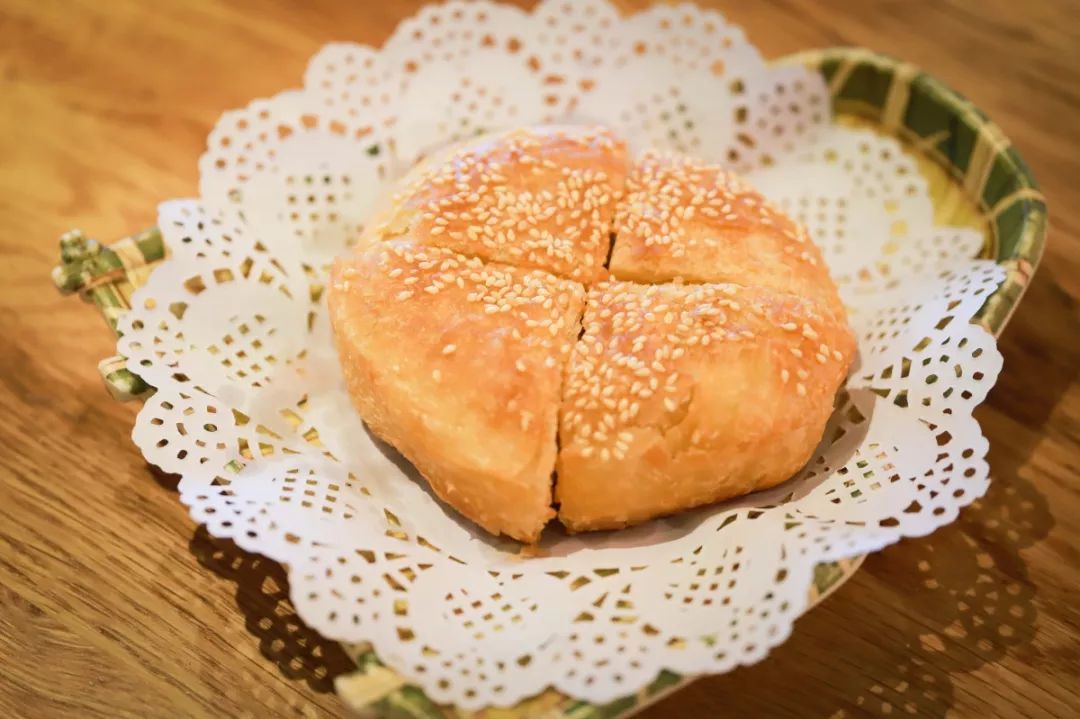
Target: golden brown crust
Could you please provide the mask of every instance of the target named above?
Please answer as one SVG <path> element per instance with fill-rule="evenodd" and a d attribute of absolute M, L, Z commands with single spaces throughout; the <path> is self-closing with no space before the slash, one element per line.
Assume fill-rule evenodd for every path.
<path fill-rule="evenodd" d="M 725 284 L 681 285 L 644 285 L 613 281 L 600 284 L 588 292 L 583 336 L 572 353 L 561 412 L 556 494 L 561 522 L 573 530 L 614 528 L 772 486 L 792 476 L 808 459 L 830 417 L 834 395 L 845 376 L 854 351 L 854 339 L 845 321 L 820 302 L 765 288 Z"/>
<path fill-rule="evenodd" d="M 350 395 L 372 432 L 392 444 L 413 463 L 439 496 L 490 532 L 532 543 L 551 516 L 551 475 L 556 453 L 556 425 L 563 369 L 577 333 L 584 293 L 582 286 L 546 273 L 472 260 L 446 249 L 420 246 L 401 240 L 383 243 L 336 262 L 328 294 L 329 310 Z"/>
<path fill-rule="evenodd" d="M 377 217 L 364 239 L 366 243 L 406 235 L 420 244 L 451 248 L 468 256 L 542 270 L 587 284 L 607 276 L 603 266 L 610 248 L 611 221 L 627 172 L 625 144 L 606 129 L 553 126 L 516 130 L 459 145 L 437 154 L 413 170 L 401 183 L 404 188 Z"/>
<path fill-rule="evenodd" d="M 628 178 L 624 144 L 605 130 L 544 127 L 487 137 L 438 152 L 407 175 L 371 225 L 355 257 L 337 262 L 329 294 L 330 312 L 351 396 L 372 431 L 398 448 L 425 476 L 438 495 L 489 531 L 532 543 L 553 514 L 551 475 L 557 469 L 556 497 L 561 521 L 573 531 L 614 528 L 775 485 L 799 470 L 819 440 L 856 347 L 835 287 L 805 230 L 728 172 L 685 158 L 646 152 Z M 603 264 L 612 230 L 617 231 L 610 270 L 622 281 L 610 280 Z M 584 305 L 584 334 L 575 345 Z"/>
<path fill-rule="evenodd" d="M 609 268 L 614 278 L 649 283 L 668 282 L 679 278 L 694 282 L 733 282 L 749 286 L 761 286 L 815 298 L 839 309 L 840 302 L 820 253 L 803 228 L 732 173 L 682 156 L 647 151 L 636 161 L 626 183 L 625 198 L 616 211 L 614 227 L 617 236 Z"/>

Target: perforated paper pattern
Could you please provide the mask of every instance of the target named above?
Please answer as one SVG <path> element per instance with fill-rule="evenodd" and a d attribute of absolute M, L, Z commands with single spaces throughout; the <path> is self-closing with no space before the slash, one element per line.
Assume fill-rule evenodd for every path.
<path fill-rule="evenodd" d="M 149 461 L 181 476 L 180 497 L 210 532 L 287 564 L 293 601 L 304 619 L 328 638 L 372 642 L 381 658 L 435 700 L 468 708 L 514 702 L 549 686 L 596 703 L 637 691 L 664 668 L 691 674 L 718 672 L 758 660 L 788 635 L 802 610 L 815 563 L 874 550 L 949 522 L 987 487 L 986 442 L 971 413 L 993 384 L 1002 362 L 992 338 L 970 318 L 1004 277 L 997 265 L 974 259 L 982 239 L 971 229 L 935 226 L 926 183 L 897 141 L 830 124 L 823 80 L 808 70 L 769 67 L 745 37 L 718 14 L 682 5 L 621 17 L 603 0 L 543 2 L 532 14 L 486 2 L 433 5 L 400 26 L 383 48 L 330 44 L 313 58 L 302 87 L 223 115 L 201 161 L 200 199 L 169 201 L 160 207 L 159 224 L 172 255 L 140 290 L 120 324 L 119 352 L 157 391 L 140 412 L 133 437 Z M 332 346 L 323 296 L 327 264 L 364 225 L 375 198 L 415 159 L 437 145 L 503 127 L 569 118 L 607 123 L 640 147 L 680 150 L 733 166 L 812 230 L 850 307 L 861 351 L 817 455 L 796 478 L 771 490 L 617 533 L 571 536 L 549 529 L 535 558 L 520 557 L 516 544 L 495 541 L 434 500 L 410 466 L 368 434 L 348 402 Z"/>

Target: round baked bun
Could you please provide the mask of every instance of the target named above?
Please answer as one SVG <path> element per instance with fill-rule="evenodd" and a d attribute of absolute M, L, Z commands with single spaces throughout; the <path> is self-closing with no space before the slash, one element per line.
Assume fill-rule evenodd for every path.
<path fill-rule="evenodd" d="M 437 152 L 408 173 L 387 197 L 352 255 L 337 260 L 328 294 L 330 315 L 350 395 L 369 428 L 409 459 L 443 500 L 492 533 L 532 543 L 555 513 L 571 531 L 616 528 L 778 484 L 801 469 L 820 440 L 856 348 L 844 309 L 820 254 L 803 229 L 735 176 L 719 168 L 680 156 L 648 152 L 629 164 L 623 141 L 603 128 L 543 126 L 487 136 Z"/>

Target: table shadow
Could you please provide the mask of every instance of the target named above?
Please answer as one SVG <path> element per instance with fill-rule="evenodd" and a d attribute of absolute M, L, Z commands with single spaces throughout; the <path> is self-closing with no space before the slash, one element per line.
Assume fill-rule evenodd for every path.
<path fill-rule="evenodd" d="M 314 691 L 320 693 L 334 692 L 334 678 L 356 670 L 356 666 L 338 642 L 325 639 L 301 620 L 290 600 L 287 574 L 283 566 L 274 560 L 243 550 L 231 540 L 211 536 L 204 525 L 199 525 L 189 542 L 189 550 L 200 565 L 234 584 L 236 605 L 245 620 L 245 628 L 258 641 L 260 653 L 275 664 L 281 674 L 289 680 L 303 681 Z M 165 472 L 153 465 L 148 465 L 151 475 L 161 487 L 171 492 L 177 492 L 179 476 Z"/>
<path fill-rule="evenodd" d="M 290 601 L 287 574 L 278 562 L 244 551 L 231 541 L 211 536 L 203 525 L 196 529 L 188 547 L 200 564 L 218 576 L 235 584 L 236 606 L 244 616 L 247 631 L 258 640 L 261 654 L 274 663 L 282 675 L 291 680 L 302 680 L 314 691 L 321 693 L 334 692 L 334 678 L 355 670 L 356 666 L 338 643 L 324 638 L 304 624 Z"/>

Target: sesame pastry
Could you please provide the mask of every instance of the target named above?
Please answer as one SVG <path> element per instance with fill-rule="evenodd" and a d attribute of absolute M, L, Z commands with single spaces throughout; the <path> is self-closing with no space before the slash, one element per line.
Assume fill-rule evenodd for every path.
<path fill-rule="evenodd" d="M 543 126 L 487 136 L 438 152 L 409 172 L 385 202 L 352 254 L 336 261 L 327 295 L 334 333 L 350 395 L 369 428 L 412 462 L 441 498 L 489 532 L 533 543 L 555 515 L 571 531 L 613 529 L 776 485 L 799 470 L 820 440 L 856 348 L 845 312 L 818 249 L 802 228 L 733 175 L 691 159 L 647 151 L 630 166 L 623 141 L 604 128 Z"/>
<path fill-rule="evenodd" d="M 771 289 L 733 284 L 642 284 L 613 281 L 594 286 L 588 294 L 582 337 L 573 350 L 562 401 L 556 494 L 561 522 L 572 530 L 617 528 L 643 520 L 770 487 L 792 476 L 810 457 L 832 412 L 833 396 L 845 376 L 855 343 L 850 331 L 820 302 Z"/>
<path fill-rule="evenodd" d="M 609 252 L 612 217 L 626 177 L 628 163 L 625 143 L 605 128 L 551 126 L 510 132 L 451 147 L 414 167 L 399 183 L 401 187 L 379 213 L 361 242 L 365 244 L 405 235 L 424 244 L 450 248 L 471 256 L 543 270 L 587 284 L 606 276 L 605 264 Z"/>
<path fill-rule="evenodd" d="M 563 371 L 578 333 L 585 292 L 579 284 L 542 272 L 469 258 L 445 248 L 418 246 L 406 240 L 394 240 L 338 261 L 333 268 L 328 303 L 347 387 L 356 407 L 372 432 L 398 449 L 428 481 L 437 495 L 488 531 L 531 543 L 552 516 L 552 472 L 556 456 L 556 430 Z"/>
<path fill-rule="evenodd" d="M 610 263 L 611 274 L 618 279 L 649 283 L 668 282 L 678 278 L 691 282 L 728 282 L 767 287 L 817 299 L 839 307 L 838 297 L 821 254 L 803 226 L 791 219 L 733 173 L 684 156 L 647 151 L 636 163 L 627 180 L 625 197 L 618 207 L 614 221 L 615 242 Z"/>

